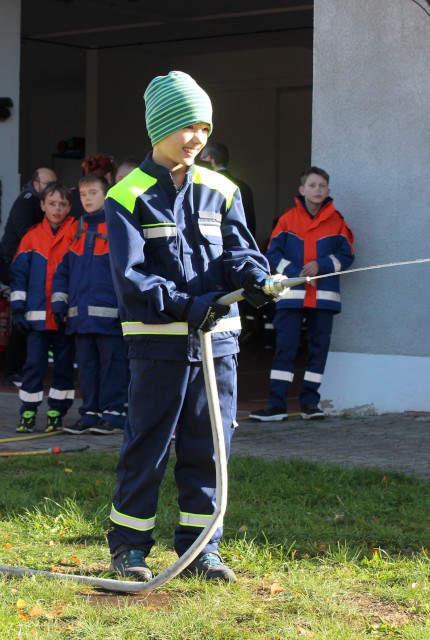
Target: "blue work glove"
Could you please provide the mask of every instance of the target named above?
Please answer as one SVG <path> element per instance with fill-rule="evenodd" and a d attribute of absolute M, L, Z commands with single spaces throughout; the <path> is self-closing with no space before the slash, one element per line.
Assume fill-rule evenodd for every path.
<path fill-rule="evenodd" d="M 217 299 L 223 295 L 222 293 L 211 293 L 200 296 L 196 296 L 192 298 L 185 311 L 184 315 L 184 319 L 188 321 L 189 325 L 206 332 L 213 330 L 223 316 L 229 315 L 230 307 L 216 302 Z"/>
<path fill-rule="evenodd" d="M 253 307 L 258 308 L 268 303 L 273 301 L 273 297 L 265 293 L 263 289 L 265 284 L 265 281 L 268 276 L 262 271 L 255 269 L 248 272 L 245 276 L 242 282 L 242 286 L 244 290 L 242 294 L 243 298 L 253 306 Z"/>
<path fill-rule="evenodd" d="M 20 333 L 25 334 L 29 333 L 32 329 L 30 324 L 26 319 L 24 313 L 18 313 L 13 315 L 12 320 L 12 324 L 15 329 Z"/>
<path fill-rule="evenodd" d="M 57 313 L 53 313 L 53 315 L 59 331 L 63 331 L 65 330 L 66 320 L 64 314 L 59 312 L 55 312 Z"/>

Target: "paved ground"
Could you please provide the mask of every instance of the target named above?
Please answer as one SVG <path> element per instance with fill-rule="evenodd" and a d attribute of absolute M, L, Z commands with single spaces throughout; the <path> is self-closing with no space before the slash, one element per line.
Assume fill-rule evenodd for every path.
<path fill-rule="evenodd" d="M 430 480 L 429 454 L 430 450 L 430 414 L 410 413 L 351 418 L 333 417 L 320 421 L 302 421 L 299 417 L 291 416 L 288 422 L 257 423 L 247 420 L 247 413 L 240 411 L 238 428 L 232 443 L 232 455 L 255 456 L 270 460 L 289 460 L 298 458 L 313 462 L 332 463 L 349 466 L 377 467 L 386 472 L 397 471 Z M 2 392 L 0 396 L 0 452 L 25 451 L 38 451 L 54 446 L 89 446 L 88 451 L 119 451 L 122 435 L 104 436 L 88 435 L 76 436 L 64 434 L 47 437 L 28 439 L 15 433 L 20 403 L 16 392 Z M 43 435 L 46 406 L 42 405 L 38 415 L 37 429 L 33 435 Z M 75 400 L 75 405 L 66 418 L 71 423 L 78 418 L 79 400 Z"/>

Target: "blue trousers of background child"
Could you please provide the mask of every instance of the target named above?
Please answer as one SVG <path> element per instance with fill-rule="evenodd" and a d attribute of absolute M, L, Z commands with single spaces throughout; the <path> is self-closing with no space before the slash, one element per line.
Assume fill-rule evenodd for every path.
<path fill-rule="evenodd" d="M 22 402 L 20 410 L 21 415 L 28 410 L 36 412 L 43 399 L 44 379 L 48 366 L 48 354 L 51 347 L 53 351 L 54 358 L 51 387 L 48 393 L 47 403 L 50 409 L 60 411 L 61 417 L 65 415 L 72 405 L 74 398 L 74 374 L 73 370 L 74 350 L 74 339 L 59 331 L 30 331 L 27 336 L 27 358 L 22 373 L 22 385 L 19 391 L 19 397 Z"/>
<path fill-rule="evenodd" d="M 127 401 L 128 363 L 126 356 L 126 345 L 122 336 L 89 333 L 87 334 L 75 334 L 76 357 L 82 403 L 79 409 L 82 421 L 92 427 L 101 421 L 106 421 L 118 428 L 124 428 Z"/>
<path fill-rule="evenodd" d="M 175 549 L 180 557 L 200 534 L 214 512 L 216 495 L 216 476 L 214 446 L 202 364 L 179 361 L 143 360 L 134 359 L 130 360 L 131 378 L 129 397 L 129 410 L 125 428 L 124 440 L 117 469 L 117 483 L 111 515 L 113 527 L 108 536 L 111 553 L 129 549 L 142 549 L 147 555 L 154 543 L 153 535 L 160 485 L 164 475 L 169 456 L 172 436 L 175 431 L 176 462 L 174 472 L 178 491 L 179 523 L 175 531 Z M 214 361 L 227 456 L 230 451 L 230 444 L 235 425 L 237 397 L 237 355 L 218 358 Z M 220 526 L 201 553 L 216 551 L 223 531 Z"/>
<path fill-rule="evenodd" d="M 295 363 L 300 341 L 304 318 L 306 323 L 307 357 L 304 378 L 299 397 L 301 407 L 308 405 L 317 406 L 320 400 L 319 388 L 322 381 L 330 345 L 334 313 L 329 310 L 319 310 L 310 308 L 296 309 L 288 309 L 282 308 L 276 310 L 273 322 L 276 333 L 276 348 L 270 376 L 270 391 L 268 403 L 284 412 L 287 410 L 287 401 L 289 388 L 294 378 Z"/>

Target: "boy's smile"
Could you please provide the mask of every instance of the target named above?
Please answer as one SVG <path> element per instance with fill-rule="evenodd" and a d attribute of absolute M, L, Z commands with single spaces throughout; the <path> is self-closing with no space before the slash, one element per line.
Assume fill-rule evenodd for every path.
<path fill-rule="evenodd" d="M 172 171 L 191 166 L 198 154 L 206 144 L 210 128 L 206 123 L 199 122 L 176 131 L 160 141 L 154 146 L 153 153 L 153 161 Z"/>

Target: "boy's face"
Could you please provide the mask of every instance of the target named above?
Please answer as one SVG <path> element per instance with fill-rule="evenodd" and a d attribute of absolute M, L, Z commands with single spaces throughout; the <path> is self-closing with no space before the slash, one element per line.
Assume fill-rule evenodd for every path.
<path fill-rule="evenodd" d="M 306 179 L 305 183 L 299 187 L 299 193 L 304 196 L 305 200 L 315 206 L 320 206 L 329 195 L 330 191 L 329 187 L 325 178 L 317 174 L 310 174 Z"/>
<path fill-rule="evenodd" d="M 170 170 L 172 170 L 180 166 L 184 166 L 188 167 L 192 165 L 196 157 L 206 144 L 210 128 L 207 123 L 200 122 L 181 129 L 171 134 L 159 142 L 154 146 L 153 155 L 154 161 Z"/>
<path fill-rule="evenodd" d="M 94 213 L 104 208 L 105 196 L 101 183 L 97 182 L 92 182 L 90 183 L 82 184 L 79 188 L 80 197 L 85 213 Z"/>
<path fill-rule="evenodd" d="M 43 201 L 41 201 L 41 207 L 45 214 L 52 228 L 57 228 L 61 225 L 71 209 L 71 204 L 67 199 L 62 197 L 58 190 L 51 193 L 48 193 Z"/>

